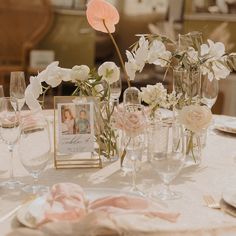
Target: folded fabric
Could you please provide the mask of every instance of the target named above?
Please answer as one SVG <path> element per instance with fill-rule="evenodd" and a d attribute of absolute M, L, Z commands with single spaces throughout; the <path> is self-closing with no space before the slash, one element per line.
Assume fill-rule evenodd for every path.
<path fill-rule="evenodd" d="M 74 235 L 110 235 L 111 233 L 114 235 L 121 235 L 125 232 L 134 231 L 136 230 L 145 232 L 154 231 L 156 230 L 155 218 L 159 218 L 166 221 L 173 222 L 177 220 L 179 213 L 172 213 L 161 210 L 160 206 L 149 200 L 141 197 L 128 195 L 109 196 L 90 201 L 86 200 L 85 194 L 82 188 L 78 185 L 70 183 L 61 183 L 53 186 L 49 194 L 45 198 L 43 205 L 39 206 L 37 210 L 33 207 L 31 209 L 31 214 L 35 217 L 38 230 L 39 231 L 26 229 L 25 230 L 21 229 L 16 231 L 20 235 L 30 235 L 30 233 L 34 232 L 41 236 L 42 235 Z M 58 234 L 60 232 L 63 234 Z"/>
<path fill-rule="evenodd" d="M 46 200 L 42 208 L 42 212 L 39 211 L 34 214 L 33 210 L 30 212 L 35 219 L 36 225 L 41 225 L 53 221 L 69 221 L 78 220 L 85 216 L 87 212 L 86 209 L 86 201 L 84 192 L 82 188 L 78 185 L 71 183 L 61 183 L 59 184 L 55 184 L 51 189 L 50 193 L 46 196 Z"/>
<path fill-rule="evenodd" d="M 122 214 L 126 213 L 133 214 L 142 214 L 149 217 L 158 217 L 171 222 L 176 222 L 177 219 L 179 215 L 179 213 L 171 213 L 160 211 L 159 207 L 157 205 L 150 201 L 146 199 L 134 196 L 109 196 L 107 197 L 98 199 L 89 203 L 88 209 L 94 211 L 103 211 L 112 214 Z"/>

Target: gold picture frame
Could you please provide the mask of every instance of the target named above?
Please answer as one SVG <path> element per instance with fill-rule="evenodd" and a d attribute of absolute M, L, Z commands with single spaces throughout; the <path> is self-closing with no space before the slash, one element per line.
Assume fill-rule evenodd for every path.
<path fill-rule="evenodd" d="M 100 106 L 99 102 L 96 98 L 92 97 L 64 96 L 55 96 L 54 99 L 54 168 L 59 169 L 91 168 L 102 168 L 101 152 L 98 143 L 99 143 L 100 131 L 100 111 L 99 113 Z M 86 116 L 86 118 L 80 116 Z"/>

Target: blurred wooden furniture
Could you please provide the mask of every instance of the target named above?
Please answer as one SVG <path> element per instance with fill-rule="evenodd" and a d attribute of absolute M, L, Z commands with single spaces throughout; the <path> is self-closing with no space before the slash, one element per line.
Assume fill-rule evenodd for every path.
<path fill-rule="evenodd" d="M 76 65 L 84 64 L 90 67 L 94 67 L 95 49 L 95 33 L 93 29 L 89 26 L 86 16 L 85 11 L 64 9 L 54 9 L 54 19 L 52 27 L 50 31 L 38 45 L 37 49 L 48 50 L 53 50 L 55 53 L 55 60 L 60 62 L 61 67 L 71 68 Z"/>
<path fill-rule="evenodd" d="M 0 84 L 4 77 L 5 76 L 9 76 L 10 72 L 18 70 L 27 71 L 28 59 L 29 51 L 34 48 L 37 43 L 42 39 L 49 29 L 52 22 L 53 16 L 51 5 L 49 0 L 0 0 Z"/>

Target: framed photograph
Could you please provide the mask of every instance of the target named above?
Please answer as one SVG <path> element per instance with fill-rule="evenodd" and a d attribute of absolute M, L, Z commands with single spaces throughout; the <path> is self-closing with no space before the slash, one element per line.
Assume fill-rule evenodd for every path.
<path fill-rule="evenodd" d="M 99 146 L 97 144 L 98 139 L 100 130 L 99 125 L 99 104 L 95 98 L 91 97 L 57 96 L 54 100 L 54 163 L 56 168 L 75 168 L 82 167 L 86 168 L 91 167 L 101 167 L 101 162 Z"/>

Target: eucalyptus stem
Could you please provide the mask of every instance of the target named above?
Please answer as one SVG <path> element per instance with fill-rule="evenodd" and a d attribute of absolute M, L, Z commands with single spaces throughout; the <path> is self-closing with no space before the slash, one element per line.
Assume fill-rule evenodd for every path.
<path fill-rule="evenodd" d="M 106 25 L 104 18 L 103 21 L 104 26 L 106 29 L 109 35 L 114 46 L 120 61 L 122 69 L 123 69 L 125 76 L 126 81 L 127 79 L 128 87 L 131 87 L 129 77 L 128 79 L 128 75 L 125 69 L 124 61 L 123 61 L 120 51 L 116 42 L 113 36 Z"/>

